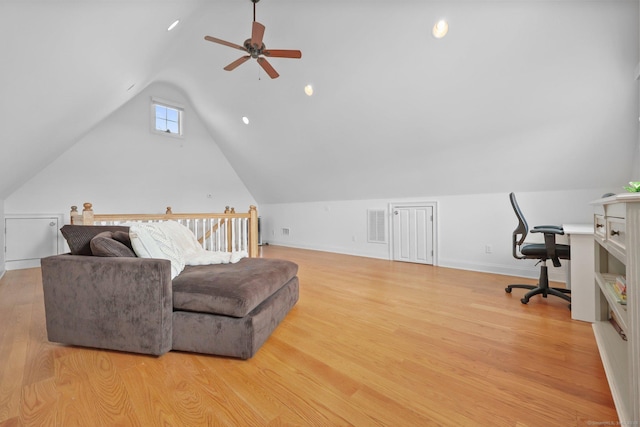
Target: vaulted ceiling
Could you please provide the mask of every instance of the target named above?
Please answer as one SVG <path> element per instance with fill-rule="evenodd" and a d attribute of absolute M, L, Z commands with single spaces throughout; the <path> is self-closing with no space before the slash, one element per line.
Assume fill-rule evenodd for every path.
<path fill-rule="evenodd" d="M 272 81 L 253 60 L 228 73 L 223 67 L 242 55 L 241 51 L 204 41 L 205 34 L 240 44 L 250 36 L 253 4 L 248 0 L 0 0 L 0 115 L 3 127 L 0 142 L 0 199 L 5 198 L 82 137 L 86 132 L 154 81 L 169 82 L 182 90 L 255 199 L 263 203 L 373 198 L 508 191 L 534 191 L 619 186 L 630 179 L 638 132 L 638 96 L 634 70 L 638 62 L 638 0 L 591 1 L 569 0 L 455 1 L 261 0 L 257 5 L 257 20 L 266 26 L 265 43 L 270 48 L 301 49 L 302 59 L 269 59 L 281 76 Z M 431 27 L 441 18 L 449 20 L 450 33 L 441 40 L 430 35 Z M 302 89 L 312 83 L 316 92 L 309 98 Z M 178 17 L 181 23 L 170 33 L 166 28 Z M 240 120 L 245 115 L 251 120 L 248 126 Z"/>

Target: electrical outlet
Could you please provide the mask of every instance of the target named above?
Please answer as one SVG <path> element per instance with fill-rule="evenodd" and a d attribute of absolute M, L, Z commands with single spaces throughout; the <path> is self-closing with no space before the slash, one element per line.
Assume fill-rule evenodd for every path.
<path fill-rule="evenodd" d="M 485 245 L 485 253 L 487 254 L 491 254 L 492 252 L 492 246 L 490 245 Z"/>

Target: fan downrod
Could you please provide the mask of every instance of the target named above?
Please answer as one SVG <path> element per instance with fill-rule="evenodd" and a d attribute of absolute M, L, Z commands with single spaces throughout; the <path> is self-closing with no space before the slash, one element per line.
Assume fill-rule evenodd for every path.
<path fill-rule="evenodd" d="M 256 3 L 260 1 L 261 0 L 251 0 L 251 1 L 253 4 L 253 20 L 255 23 L 256 19 Z"/>

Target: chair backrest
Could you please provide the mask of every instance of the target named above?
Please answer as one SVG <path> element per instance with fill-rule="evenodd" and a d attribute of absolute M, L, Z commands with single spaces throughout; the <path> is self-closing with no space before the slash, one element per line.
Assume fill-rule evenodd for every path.
<path fill-rule="evenodd" d="M 510 198 L 511 204 L 516 215 L 518 219 L 519 223 L 517 227 L 513 232 L 513 256 L 518 259 L 524 258 L 519 254 L 518 248 L 523 244 L 528 233 L 528 225 L 524 216 L 518 204 L 514 192 L 510 193 Z"/>

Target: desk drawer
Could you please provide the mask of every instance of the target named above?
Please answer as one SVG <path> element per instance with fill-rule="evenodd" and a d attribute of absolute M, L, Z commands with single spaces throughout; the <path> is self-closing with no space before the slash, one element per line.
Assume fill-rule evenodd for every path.
<path fill-rule="evenodd" d="M 594 215 L 594 232 L 596 236 L 602 239 L 605 239 L 606 235 L 606 223 L 604 215 L 601 215 L 598 214 Z"/>
<path fill-rule="evenodd" d="M 626 216 L 626 204 L 622 203 L 618 203 L 614 204 L 606 205 L 606 216 L 609 217 L 615 217 L 624 219 Z"/>
<path fill-rule="evenodd" d="M 626 248 L 626 224 L 624 219 L 617 218 L 613 217 L 607 217 L 607 238 L 608 242 L 616 246 L 624 252 Z"/>

